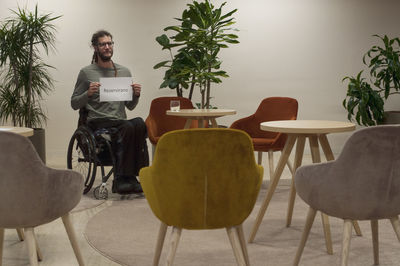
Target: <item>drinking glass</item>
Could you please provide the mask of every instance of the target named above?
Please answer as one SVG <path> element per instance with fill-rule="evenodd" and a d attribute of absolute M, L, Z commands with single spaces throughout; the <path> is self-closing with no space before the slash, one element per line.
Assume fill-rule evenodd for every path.
<path fill-rule="evenodd" d="M 174 112 L 178 112 L 180 109 L 180 101 L 178 100 L 171 100 L 170 103 L 170 110 Z"/>

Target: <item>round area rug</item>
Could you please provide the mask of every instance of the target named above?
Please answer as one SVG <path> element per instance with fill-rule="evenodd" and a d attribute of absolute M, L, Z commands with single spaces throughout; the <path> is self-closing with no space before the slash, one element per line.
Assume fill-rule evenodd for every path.
<path fill-rule="evenodd" d="M 93 193 L 88 192 L 90 193 L 83 195 L 82 195 L 81 199 L 77 206 L 70 212 L 73 213 L 74 213 L 97 207 L 106 202 L 105 200 L 99 200 L 94 198 Z"/>
<path fill-rule="evenodd" d="M 145 198 L 132 198 L 134 199 L 113 201 L 113 204 L 93 216 L 87 225 L 84 233 L 87 240 L 92 247 L 105 256 L 121 265 L 138 266 L 152 265 L 160 222 L 153 214 Z M 287 202 L 289 194 L 289 186 L 278 186 L 255 239 L 255 243 L 247 244 L 251 265 L 292 265 L 303 229 L 308 208 L 304 202 L 297 198 L 291 227 L 287 228 L 285 225 Z M 225 229 L 217 230 L 183 230 L 176 254 L 174 264 L 175 266 L 184 265 L 204 266 L 215 265 L 226 266 L 237 265 Z M 342 219 L 330 218 L 334 255 L 328 255 L 325 248 L 325 244 L 320 215 L 317 215 L 303 254 L 300 265 L 339 265 L 342 237 Z M 371 232 L 369 222 L 360 222 L 363 237 L 354 236 L 352 240 L 349 261 L 351 265 L 373 265 Z M 380 259 L 381 265 L 400 265 L 399 243 L 396 238 L 389 222 L 383 220 L 380 224 Z M 253 212 L 244 223 L 244 232 L 247 239 L 265 194 L 265 190 L 262 190 Z M 164 265 L 170 248 L 170 227 L 168 229 L 159 265 Z"/>

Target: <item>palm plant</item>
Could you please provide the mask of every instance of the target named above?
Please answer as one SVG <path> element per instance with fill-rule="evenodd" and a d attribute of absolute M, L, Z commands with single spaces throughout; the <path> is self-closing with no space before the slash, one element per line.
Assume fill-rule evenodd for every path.
<path fill-rule="evenodd" d="M 162 46 L 162 50 L 168 50 L 171 56 L 170 60 L 162 61 L 153 67 L 156 69 L 163 67 L 167 68 L 164 76 L 164 80 L 159 88 L 164 88 L 168 87 L 176 90 L 178 96 L 183 96 L 183 89 L 190 89 L 188 98 L 192 99 L 193 92 L 196 85 L 199 89 L 201 94 L 201 108 L 210 108 L 210 93 L 211 83 L 222 83 L 221 77 L 228 77 L 228 74 L 220 68 L 222 62 L 218 56 L 221 48 L 227 48 L 229 44 L 238 44 L 237 35 L 230 33 L 237 30 L 229 27 L 235 23 L 232 15 L 238 10 L 236 9 L 222 15 L 222 9 L 226 2 L 222 4 L 218 9 L 213 6 L 209 0 L 202 2 L 193 1 L 183 13 L 181 18 L 175 18 L 182 24 L 175 26 L 165 27 L 164 31 L 172 31 L 176 34 L 170 37 L 165 34 L 157 37 L 156 41 Z M 174 56 L 172 49 L 176 47 L 179 48 Z"/>
<path fill-rule="evenodd" d="M 38 6 L 36 5 L 34 12 L 19 8 L 16 11 L 12 10 L 14 16 L 7 19 L 1 23 L 0 30 L 0 121 L 4 122 L 11 121 L 14 126 L 39 127 L 45 124 L 47 118 L 43 109 L 40 104 L 44 96 L 48 94 L 53 88 L 53 81 L 48 71 L 52 67 L 44 63 L 40 55 L 40 51 L 44 51 L 48 55 L 50 50 L 54 49 L 56 29 L 52 22 L 61 16 L 53 17 L 50 14 L 38 15 Z"/>

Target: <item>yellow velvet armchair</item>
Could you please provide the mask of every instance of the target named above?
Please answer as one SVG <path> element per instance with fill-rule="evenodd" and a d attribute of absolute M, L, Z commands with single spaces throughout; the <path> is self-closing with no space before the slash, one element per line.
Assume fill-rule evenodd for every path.
<path fill-rule="evenodd" d="M 242 224 L 252 211 L 261 186 L 263 174 L 263 168 L 256 164 L 251 138 L 243 131 L 232 129 L 191 129 L 171 131 L 163 135 L 158 142 L 152 166 L 143 168 L 139 175 L 145 196 L 154 214 L 161 222 L 153 265 L 158 265 L 168 225 L 172 227 L 171 249 L 167 258 L 167 264 L 172 265 L 182 229 L 196 230 L 226 228 L 236 260 L 239 265 L 249 265 L 249 261 L 246 244 L 244 238 Z"/>

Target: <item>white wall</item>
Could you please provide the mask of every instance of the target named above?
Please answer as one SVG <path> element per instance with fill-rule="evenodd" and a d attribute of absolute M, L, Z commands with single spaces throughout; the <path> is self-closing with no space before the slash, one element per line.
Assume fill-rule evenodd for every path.
<path fill-rule="evenodd" d="M 357 74 L 362 67 L 362 55 L 377 41 L 370 35 L 377 34 L 387 34 L 391 37 L 400 36 L 399 18 L 400 2 L 395 0 L 253 0 L 244 1 L 232 0 L 226 5 L 225 12 L 238 7 L 236 28 L 240 29 L 239 38 L 241 43 L 223 51 L 221 55 L 223 62 L 222 68 L 230 73 L 230 78 L 224 80 L 222 84 L 213 86 L 212 93 L 215 98 L 212 103 L 221 108 L 231 108 L 237 110 L 237 115 L 218 119 L 221 124 L 230 125 L 234 120 L 253 113 L 263 98 L 273 96 L 287 96 L 296 98 L 299 102 L 299 119 L 325 119 L 346 121 L 346 113 L 341 104 L 345 96 L 346 87 L 341 81 L 344 76 Z M 179 17 L 188 1 L 176 0 L 115 0 L 111 1 L 97 0 L 49 0 L 27 1 L 1 0 L 0 20 L 10 15 L 9 9 L 15 9 L 18 5 L 32 7 L 38 2 L 41 11 L 64 16 L 56 22 L 58 28 L 56 53 L 51 55 L 47 62 L 57 68 L 52 74 L 56 81 L 55 91 L 48 96 L 45 105 L 48 111 L 49 120 L 47 126 L 47 161 L 64 160 L 68 142 L 76 126 L 78 113 L 70 108 L 69 101 L 79 69 L 90 63 L 92 52 L 90 45 L 91 34 L 98 29 L 108 29 L 114 36 L 115 45 L 114 61 L 130 68 L 137 82 L 143 84 L 143 93 L 139 104 L 135 110 L 129 113 L 130 117 L 140 116 L 146 119 L 151 99 L 156 97 L 175 94 L 170 89 L 157 89 L 162 80 L 163 70 L 152 70 L 153 66 L 168 56 L 155 41 L 155 37 L 163 33 L 163 27 L 175 24 L 173 17 Z M 339 152 L 349 134 L 337 134 L 329 136 L 334 152 Z M 398 108 L 400 100 L 394 97 L 388 104 L 389 109 Z M 224 1 L 213 1 L 217 6 Z"/>

